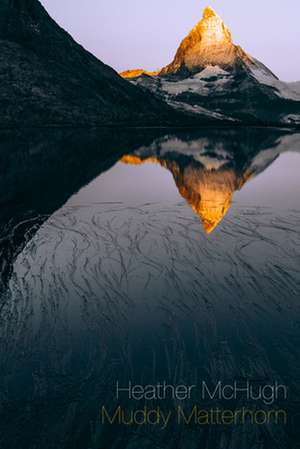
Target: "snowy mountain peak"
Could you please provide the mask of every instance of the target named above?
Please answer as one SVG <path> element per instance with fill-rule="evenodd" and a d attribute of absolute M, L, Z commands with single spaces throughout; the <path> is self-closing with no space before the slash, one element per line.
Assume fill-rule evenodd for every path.
<path fill-rule="evenodd" d="M 217 14 L 213 8 L 209 6 L 208 6 L 204 9 L 203 14 L 203 18 L 208 18 L 212 17 L 217 16 Z"/>
<path fill-rule="evenodd" d="M 179 75 L 179 77 L 184 78 L 202 71 L 208 67 L 218 67 L 222 70 L 231 72 L 245 67 L 254 65 L 253 59 L 239 46 L 234 45 L 232 39 L 230 30 L 227 28 L 222 19 L 210 6 L 204 8 L 202 18 L 199 22 L 182 41 L 178 49 L 172 62 L 157 72 L 149 72 L 142 70 L 132 70 L 120 73 L 122 77 L 130 79 L 147 75 L 151 77 L 164 77 L 170 75 Z"/>
<path fill-rule="evenodd" d="M 192 31 L 191 34 L 195 31 L 199 40 L 206 40 L 208 44 L 213 45 L 217 42 L 224 41 L 232 43 L 231 34 L 229 30 L 225 25 L 223 21 L 219 15 L 210 7 L 206 7 L 203 12 L 203 16 L 201 21 L 198 24 Z"/>
<path fill-rule="evenodd" d="M 248 56 L 241 48 L 234 45 L 232 41 L 230 30 L 226 26 L 220 16 L 210 7 L 206 7 L 203 12 L 203 16 L 201 20 L 182 41 L 177 51 L 174 59 L 172 63 L 162 69 L 159 75 L 167 75 L 181 73 L 193 73 L 198 72 L 209 65 L 217 65 L 224 69 L 235 66 L 237 61 L 241 59 L 247 60 Z"/>
<path fill-rule="evenodd" d="M 148 90 L 165 101 L 172 107 L 179 110 L 219 120 L 240 123 L 268 124 L 281 123 L 300 126 L 299 106 L 300 102 L 300 92 L 299 85 L 281 82 L 272 71 L 261 62 L 246 53 L 240 46 L 233 43 L 230 31 L 226 26 L 221 18 L 210 6 L 204 9 L 202 19 L 182 41 L 172 62 L 156 73 L 143 70 L 134 70 L 123 72 L 122 77 L 129 79 L 132 83 Z"/>

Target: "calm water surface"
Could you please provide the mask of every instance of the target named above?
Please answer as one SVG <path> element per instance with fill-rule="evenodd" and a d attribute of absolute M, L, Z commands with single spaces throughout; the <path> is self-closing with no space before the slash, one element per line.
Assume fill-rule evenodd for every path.
<path fill-rule="evenodd" d="M 39 207 L 23 221 L 32 220 L 15 243 L 21 224 L 6 220 L 2 228 L 10 237 L 6 252 L 8 265 L 1 312 L 1 417 L 3 428 L 0 440 L 5 448 L 105 448 L 264 449 L 268 448 L 295 449 L 299 447 L 298 407 L 300 398 L 300 302 L 300 241 L 299 237 L 300 215 L 300 135 L 278 131 L 251 131 L 236 133 L 224 130 L 219 132 L 167 133 L 120 151 L 113 161 L 106 163 L 110 156 L 102 156 L 101 169 L 63 199 L 61 189 L 54 193 L 55 180 L 52 176 Z M 103 405 L 112 411 L 120 404 L 128 410 L 143 406 L 123 397 L 118 401 L 115 394 L 116 383 L 156 384 L 165 380 L 173 384 L 228 383 L 250 381 L 257 386 L 278 382 L 287 386 L 290 394 L 268 407 L 263 402 L 214 400 L 204 405 L 209 408 L 285 409 L 289 422 L 257 425 L 248 422 L 231 426 L 179 426 L 173 423 L 163 431 L 157 426 L 126 426 L 101 423 L 100 412 Z M 88 169 L 83 163 L 72 169 L 78 178 Z M 202 405 L 200 395 L 196 395 L 183 406 Z M 161 407 L 174 409 L 176 403 L 170 400 L 162 402 Z M 52 213 L 46 213 L 46 202 Z M 57 169 L 57 185 L 61 181 Z"/>

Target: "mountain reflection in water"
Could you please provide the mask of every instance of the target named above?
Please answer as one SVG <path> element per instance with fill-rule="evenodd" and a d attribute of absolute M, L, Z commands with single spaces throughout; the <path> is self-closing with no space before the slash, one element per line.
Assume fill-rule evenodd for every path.
<path fill-rule="evenodd" d="M 287 142 L 279 142 L 275 148 L 263 149 L 257 153 L 251 151 L 247 154 L 237 154 L 218 141 L 214 146 L 207 137 L 185 141 L 173 136 L 169 136 L 152 143 L 150 147 L 140 149 L 131 154 L 125 155 L 120 159 L 124 164 L 140 165 L 146 163 L 159 164 L 171 172 L 179 192 L 185 200 L 189 203 L 193 210 L 201 219 L 205 231 L 208 235 L 214 230 L 226 215 L 231 206 L 234 192 L 241 189 L 245 183 L 263 171 L 278 157 L 281 152 L 286 150 Z M 295 145 L 294 135 L 290 139 L 291 144 Z M 293 147 L 300 149 L 300 137 L 299 144 Z"/>
<path fill-rule="evenodd" d="M 132 132 L 96 131 L 75 133 L 50 130 L 46 136 L 2 136 L 0 231 L 2 275 L 0 321 L 0 446 L 9 449 L 150 449 L 156 448 L 213 449 L 297 449 L 300 438 L 298 417 L 300 365 L 299 273 L 300 249 L 299 228 L 300 224 L 299 179 L 284 168 L 285 155 L 294 168 L 298 161 L 299 139 L 299 135 L 279 130 L 232 130 L 193 131 L 136 130 Z M 125 385 L 130 381 L 144 385 L 162 382 L 191 385 L 206 380 L 211 386 L 219 381 L 230 383 L 247 379 L 259 386 L 279 382 L 290 387 L 289 399 L 275 405 L 287 410 L 292 420 L 286 425 L 206 426 L 172 426 L 167 428 L 114 426 L 100 423 L 99 412 L 103 404 L 112 410 L 119 404 L 115 395 L 115 382 Z M 253 192 L 249 178 L 257 192 L 252 204 L 244 204 L 243 197 L 238 198 L 238 207 L 225 216 L 236 190 Z M 263 202 L 261 186 L 254 183 L 269 173 L 263 188 L 269 186 L 272 198 L 281 190 L 286 201 L 276 198 L 273 204 Z M 205 403 L 203 407 L 240 408 L 240 401 Z M 146 178 L 143 166 L 134 167 L 125 163 L 155 162 Z M 203 232 L 198 217 L 180 196 L 184 197 L 200 217 L 207 233 L 219 226 L 209 237 Z M 122 407 L 141 409 L 141 405 L 122 399 Z M 168 197 L 163 185 L 174 188 Z M 173 180 L 165 168 L 171 172 L 180 194 L 176 191 Z M 196 395 L 192 400 L 201 405 L 201 398 Z M 163 402 L 162 406 L 172 408 L 175 404 Z M 160 201 L 152 201 L 154 190 Z"/>

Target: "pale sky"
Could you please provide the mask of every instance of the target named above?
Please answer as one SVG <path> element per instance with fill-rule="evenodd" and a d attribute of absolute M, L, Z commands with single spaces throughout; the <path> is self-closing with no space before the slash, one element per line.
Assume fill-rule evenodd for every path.
<path fill-rule="evenodd" d="M 246 51 L 269 67 L 280 78 L 287 81 L 300 81 L 300 0 L 171 0 L 61 0 L 40 0 L 52 17 L 80 43 L 104 62 L 118 71 L 136 68 L 155 70 L 171 62 L 180 42 L 202 17 L 202 11 L 205 6 L 211 5 L 222 18 L 231 31 L 234 42 L 242 46 Z"/>

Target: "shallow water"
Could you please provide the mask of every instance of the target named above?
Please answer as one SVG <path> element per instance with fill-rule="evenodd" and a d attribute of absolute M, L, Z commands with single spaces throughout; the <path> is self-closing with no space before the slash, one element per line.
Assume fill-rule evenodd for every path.
<path fill-rule="evenodd" d="M 300 247 L 299 230 L 300 220 L 299 135 L 248 131 L 247 136 L 225 132 L 167 134 L 139 144 L 133 152 L 123 151 L 111 166 L 79 189 L 51 213 L 46 214 L 42 208 L 30 217 L 35 227 L 27 226 L 22 242 L 8 252 L 11 270 L 4 290 L 1 315 L 1 420 L 3 429 L 0 440 L 5 448 L 150 448 L 219 449 L 298 448 L 298 431 L 300 319 Z M 128 409 L 137 409 L 142 403 L 116 398 L 116 383 L 156 384 L 165 380 L 173 384 L 198 385 L 204 380 L 213 385 L 220 381 L 228 383 L 250 381 L 256 385 L 268 385 L 277 381 L 289 389 L 288 398 L 268 407 L 260 401 L 238 400 L 211 400 L 202 406 L 236 409 L 243 406 L 265 410 L 279 408 L 287 411 L 288 423 L 190 426 L 172 424 L 163 430 L 158 426 L 133 426 L 101 424 L 100 412 L 103 405 L 112 410 L 120 404 Z M 204 401 L 196 394 L 183 405 L 191 407 Z M 177 401 L 167 400 L 159 405 L 174 410 Z M 5 230 L 14 233 L 17 225 L 7 220 Z"/>

